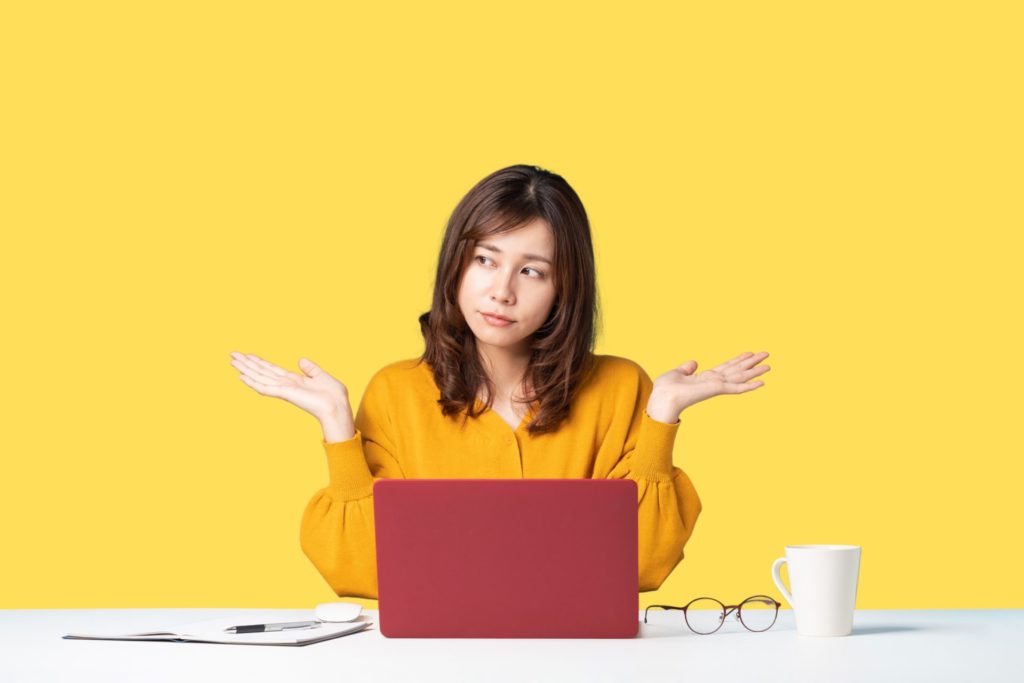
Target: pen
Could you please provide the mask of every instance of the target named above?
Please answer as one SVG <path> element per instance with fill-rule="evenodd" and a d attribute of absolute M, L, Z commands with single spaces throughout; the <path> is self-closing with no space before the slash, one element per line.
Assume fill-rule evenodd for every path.
<path fill-rule="evenodd" d="M 300 622 L 287 622 L 263 624 L 240 625 L 226 628 L 224 632 L 235 633 L 253 633 L 313 628 L 320 626 L 322 622 L 318 621 L 304 621 Z"/>

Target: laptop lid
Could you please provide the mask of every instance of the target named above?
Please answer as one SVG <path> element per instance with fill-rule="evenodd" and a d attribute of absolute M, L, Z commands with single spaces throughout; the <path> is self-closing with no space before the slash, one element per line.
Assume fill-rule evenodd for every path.
<path fill-rule="evenodd" d="M 639 628 L 638 535 L 638 487 L 631 479 L 377 479 L 373 485 L 380 631 L 386 637 L 635 638 Z"/>

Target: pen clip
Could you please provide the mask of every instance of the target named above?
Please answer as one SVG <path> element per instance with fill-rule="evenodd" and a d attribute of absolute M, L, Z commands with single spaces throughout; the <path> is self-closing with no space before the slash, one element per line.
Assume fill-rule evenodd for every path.
<path fill-rule="evenodd" d="M 283 626 L 281 630 L 290 630 L 309 629 L 321 627 L 323 622 L 317 621 L 313 623 L 304 622 L 299 624 Z"/>

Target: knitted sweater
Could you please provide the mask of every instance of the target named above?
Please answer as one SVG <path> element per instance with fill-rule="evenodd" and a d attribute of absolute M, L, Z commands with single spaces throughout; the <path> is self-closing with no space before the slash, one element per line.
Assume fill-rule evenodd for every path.
<path fill-rule="evenodd" d="M 638 483 L 639 547 L 639 591 L 656 590 L 681 560 L 702 506 L 688 475 L 673 465 L 673 444 L 680 423 L 667 424 L 651 418 L 645 411 L 653 381 L 637 363 L 622 357 L 597 354 L 595 368 L 571 403 L 569 417 L 555 432 L 531 437 L 526 429 L 533 408 L 515 430 L 490 408 L 475 418 L 443 415 L 439 404 L 440 392 L 429 365 L 414 358 L 391 363 L 378 371 L 368 383 L 355 418 L 355 436 L 342 442 L 320 441 L 326 453 L 329 477 L 327 486 L 316 491 L 303 512 L 300 529 L 301 548 L 338 596 L 378 598 L 372 484 L 379 478 L 631 478 Z"/>

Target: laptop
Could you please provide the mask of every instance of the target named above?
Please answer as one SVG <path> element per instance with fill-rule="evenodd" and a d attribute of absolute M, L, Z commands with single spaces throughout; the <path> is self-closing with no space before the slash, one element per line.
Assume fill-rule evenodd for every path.
<path fill-rule="evenodd" d="M 638 529 L 638 487 L 632 479 L 377 479 L 373 487 L 380 633 L 390 638 L 633 638 L 639 630 Z"/>

